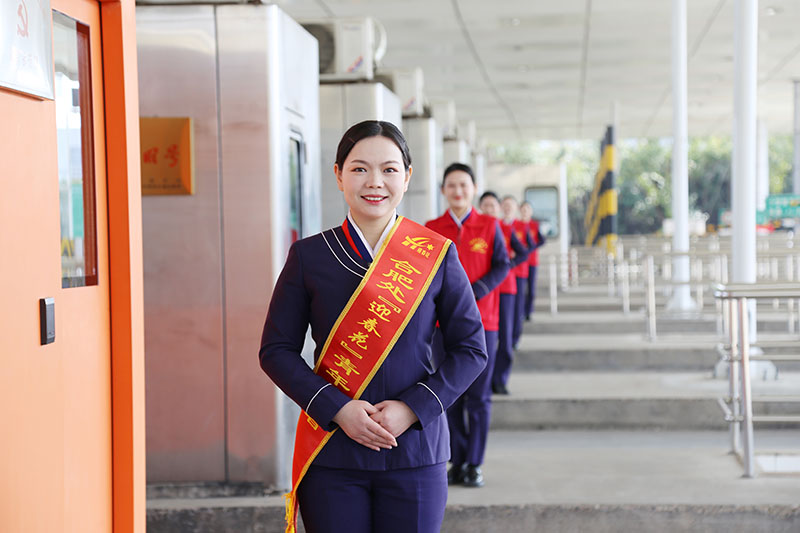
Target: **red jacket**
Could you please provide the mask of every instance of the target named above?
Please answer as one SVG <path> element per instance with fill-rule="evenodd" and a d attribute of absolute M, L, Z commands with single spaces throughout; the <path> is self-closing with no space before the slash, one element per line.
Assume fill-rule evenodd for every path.
<path fill-rule="evenodd" d="M 533 238 L 535 245 L 535 249 L 530 253 L 528 265 L 533 266 L 538 266 L 539 263 L 538 258 L 538 248 L 542 246 L 545 242 L 545 237 L 540 233 L 539 221 L 535 219 L 531 219 L 528 224 L 529 224 L 530 232 Z"/>
<path fill-rule="evenodd" d="M 499 327 L 499 296 L 496 288 L 505 277 L 510 268 L 509 260 L 498 223 L 494 218 L 481 214 L 473 208 L 462 223 L 460 228 L 451 215 L 449 210 L 438 218 L 427 222 L 426 226 L 453 241 L 456 245 L 458 256 L 471 284 L 482 319 L 484 330 L 497 331 Z"/>
<path fill-rule="evenodd" d="M 526 260 L 530 255 L 535 249 L 535 242 L 530 232 L 529 225 L 521 220 L 515 219 L 511 225 L 517 238 L 526 249 Z M 529 266 L 527 260 L 518 265 L 515 269 L 515 273 L 518 278 L 527 279 L 529 275 Z"/>
<path fill-rule="evenodd" d="M 517 294 L 516 281 L 517 276 L 515 272 L 517 266 L 525 262 L 528 257 L 528 250 L 519 240 L 514 232 L 511 224 L 506 224 L 501 220 L 499 220 L 500 227 L 504 236 L 508 253 L 511 258 L 511 268 L 508 274 L 499 287 L 499 292 L 503 294 L 513 294 Z"/>

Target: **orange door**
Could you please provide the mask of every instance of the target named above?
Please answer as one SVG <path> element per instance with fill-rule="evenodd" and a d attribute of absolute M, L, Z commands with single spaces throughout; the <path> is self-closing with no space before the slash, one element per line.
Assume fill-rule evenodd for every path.
<path fill-rule="evenodd" d="M 0 277 L 4 284 L 0 298 L 0 347 L 0 418 L 4 423 L 0 447 L 0 532 L 107 532 L 112 531 L 111 381 L 107 200 L 100 6 L 92 0 L 52 0 L 55 100 L 41 100 L 0 88 L 0 156 L 6 188 L 0 196 Z M 39 298 L 54 298 L 55 342 L 41 345 Z M 16 0 L 21 4 L 35 5 L 29 0 Z"/>

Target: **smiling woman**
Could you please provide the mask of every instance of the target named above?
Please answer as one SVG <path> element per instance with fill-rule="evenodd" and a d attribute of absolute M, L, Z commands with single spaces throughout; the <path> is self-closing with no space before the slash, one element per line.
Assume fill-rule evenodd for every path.
<path fill-rule="evenodd" d="M 340 142 L 334 167 L 338 185 L 351 209 L 342 225 L 294 243 L 274 290 L 262 336 L 260 365 L 273 381 L 304 410 L 298 422 L 293 463 L 293 489 L 287 496 L 287 531 L 294 532 L 298 504 L 308 533 L 341 531 L 343 523 L 353 533 L 386 532 L 439 532 L 447 495 L 445 466 L 449 453 L 445 412 L 483 370 L 487 360 L 480 316 L 468 280 L 450 240 L 395 213 L 411 178 L 411 160 L 405 140 L 394 124 L 368 120 L 349 128 Z M 436 369 L 431 363 L 431 341 L 437 321 L 447 350 Z M 316 345 L 313 371 L 300 356 L 309 325 Z"/>
<path fill-rule="evenodd" d="M 363 233 L 370 246 L 374 249 L 389 221 L 394 219 L 396 209 L 407 189 L 412 172 L 411 160 L 405 140 L 399 130 L 389 122 L 367 121 L 351 127 L 345 135 L 340 143 L 334 168 L 339 189 L 344 193 L 345 200 L 349 207 L 349 217 Z"/>

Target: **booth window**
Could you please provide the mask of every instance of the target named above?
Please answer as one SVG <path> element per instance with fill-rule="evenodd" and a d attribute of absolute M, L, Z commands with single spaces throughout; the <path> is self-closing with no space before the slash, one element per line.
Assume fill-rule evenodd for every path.
<path fill-rule="evenodd" d="M 558 237 L 560 231 L 559 224 L 559 192 L 557 188 L 552 186 L 543 186 L 539 187 L 530 187 L 525 190 L 525 200 L 531 203 L 533 210 L 533 218 L 540 220 L 540 230 L 543 235 L 548 238 Z"/>
<path fill-rule="evenodd" d="M 54 83 L 57 136 L 60 219 L 62 288 L 97 285 L 97 250 L 95 196 L 95 179 L 89 35 L 89 27 L 53 10 L 53 25 L 55 76 Z"/>
<path fill-rule="evenodd" d="M 302 226 L 302 165 L 304 158 L 302 139 L 293 135 L 290 138 L 289 157 L 289 244 L 293 243 L 303 237 Z"/>

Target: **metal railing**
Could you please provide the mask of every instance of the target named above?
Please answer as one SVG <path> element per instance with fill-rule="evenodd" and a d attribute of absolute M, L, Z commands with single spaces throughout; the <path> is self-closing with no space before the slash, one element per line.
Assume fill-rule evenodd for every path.
<path fill-rule="evenodd" d="M 726 311 L 728 327 L 728 346 L 720 345 L 718 349 L 724 360 L 730 364 L 728 397 L 718 400 L 730 429 L 731 451 L 739 457 L 743 464 L 745 477 L 751 478 L 756 476 L 755 452 L 753 426 L 759 423 L 780 423 L 791 424 L 800 423 L 800 408 L 797 415 L 753 415 L 753 403 L 783 401 L 800 403 L 800 397 L 782 397 L 775 395 L 753 398 L 751 382 L 751 361 L 763 360 L 772 361 L 800 361 L 800 340 L 762 342 L 757 345 L 751 345 L 749 306 L 750 300 L 770 299 L 800 300 L 800 283 L 778 284 L 720 284 L 714 287 L 715 298 L 722 302 Z M 753 349 L 766 347 L 795 349 L 795 352 L 775 354 L 753 353 Z"/>

